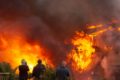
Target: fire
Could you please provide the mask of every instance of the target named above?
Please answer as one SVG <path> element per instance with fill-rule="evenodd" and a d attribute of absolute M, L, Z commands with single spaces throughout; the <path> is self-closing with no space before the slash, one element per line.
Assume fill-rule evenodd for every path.
<path fill-rule="evenodd" d="M 120 28 L 116 29 L 119 31 L 120 31 Z"/>
<path fill-rule="evenodd" d="M 94 32 L 89 33 L 91 34 L 86 34 L 82 32 L 76 32 L 76 35 L 71 39 L 72 49 L 67 57 L 67 61 L 71 64 L 73 70 L 77 71 L 78 72 L 84 72 L 91 69 L 97 62 L 97 61 L 99 58 L 98 59 L 96 58 L 101 56 L 98 55 L 93 53 L 96 53 L 95 48 L 96 47 L 92 47 L 96 45 L 95 41 L 93 41 L 93 37 L 95 39 L 97 37 L 109 31 L 120 31 L 120 27 L 116 24 L 110 23 L 112 24 L 104 24 L 92 25 L 87 27 L 88 29 L 94 31 Z M 103 50 L 107 51 L 112 49 L 110 48 L 112 47 L 105 47 L 108 45 L 104 45 Z"/>
<path fill-rule="evenodd" d="M 74 70 L 82 72 L 90 68 L 92 61 L 93 61 L 92 56 L 92 55 L 95 51 L 96 50 L 92 47 L 93 45 L 93 41 L 92 36 L 79 32 L 77 32 L 77 33 L 73 39 L 71 40 L 72 44 L 74 47 L 71 51 L 69 55 L 68 56 L 68 60 L 71 61 L 72 61 L 72 65 L 73 69 L 76 69 Z"/>
<path fill-rule="evenodd" d="M 87 29 L 89 30 L 96 31 L 92 33 L 89 34 L 93 36 L 98 36 L 108 31 L 114 31 L 112 30 L 120 31 L 120 24 L 117 20 L 113 20 L 113 21 L 106 24 L 102 24 L 101 22 L 101 24 L 93 25 L 88 26 Z"/>
<path fill-rule="evenodd" d="M 100 28 L 104 25 L 100 24 L 98 25 L 94 25 L 88 26 L 88 29 L 93 29 Z"/>
<path fill-rule="evenodd" d="M 104 29 L 100 30 L 91 34 L 91 35 L 96 36 L 101 34 L 107 31 L 109 29 Z"/>
<path fill-rule="evenodd" d="M 20 65 L 22 59 L 25 59 L 26 60 L 28 65 L 30 69 L 31 72 L 33 68 L 37 63 L 38 58 L 39 59 L 43 60 L 43 64 L 47 65 L 48 64 L 52 66 L 52 65 L 50 61 L 43 48 L 38 44 L 31 44 L 26 41 L 25 38 L 24 38 L 20 36 L 9 36 L 11 37 L 3 36 L 4 35 L 0 36 L 0 56 L 1 54 L 0 58 L 0 61 L 4 61 L 10 63 L 13 69 L 14 68 L 15 68 Z"/>

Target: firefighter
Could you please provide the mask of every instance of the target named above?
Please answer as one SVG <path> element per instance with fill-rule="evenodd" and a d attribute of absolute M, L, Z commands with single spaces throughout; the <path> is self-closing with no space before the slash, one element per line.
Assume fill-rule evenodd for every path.
<path fill-rule="evenodd" d="M 45 70 L 46 70 L 45 66 L 42 64 L 42 60 L 38 60 L 38 64 L 33 68 L 32 76 L 34 80 L 43 80 Z"/>
<path fill-rule="evenodd" d="M 28 68 L 27 63 L 24 59 L 21 61 L 21 65 L 17 68 L 19 68 L 19 80 L 27 80 L 28 79 L 28 75 L 29 67 Z"/>
<path fill-rule="evenodd" d="M 64 60 L 61 65 L 56 69 L 56 80 L 68 80 L 70 77 L 70 73 L 66 66 L 66 62 Z"/>

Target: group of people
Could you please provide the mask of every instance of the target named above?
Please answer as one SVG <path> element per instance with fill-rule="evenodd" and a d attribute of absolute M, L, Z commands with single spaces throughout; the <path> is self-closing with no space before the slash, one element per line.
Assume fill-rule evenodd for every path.
<path fill-rule="evenodd" d="M 32 73 L 31 78 L 33 78 L 33 80 L 43 80 L 43 76 L 46 70 L 46 67 L 42 64 L 42 60 L 38 60 L 37 63 L 37 64 L 33 69 Z M 56 69 L 55 73 L 56 77 L 55 75 L 55 80 L 68 80 L 68 79 L 70 76 L 70 72 L 69 71 L 66 67 L 66 63 L 64 60 L 61 65 Z M 19 80 L 28 80 L 28 76 L 29 68 L 26 61 L 24 59 L 21 61 L 21 65 L 18 67 L 19 71 Z"/>

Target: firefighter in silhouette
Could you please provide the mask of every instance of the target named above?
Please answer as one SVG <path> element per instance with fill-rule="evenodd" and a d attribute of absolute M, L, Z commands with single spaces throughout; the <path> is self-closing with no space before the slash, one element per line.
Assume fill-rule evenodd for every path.
<path fill-rule="evenodd" d="M 64 60 L 61 65 L 56 69 L 56 80 L 69 80 L 70 77 L 70 73 L 66 66 L 66 62 Z"/>
<path fill-rule="evenodd" d="M 42 64 L 42 60 L 38 60 L 38 64 L 33 68 L 32 76 L 34 80 L 43 80 L 45 70 L 46 70 L 45 66 Z"/>
<path fill-rule="evenodd" d="M 24 59 L 21 61 L 21 65 L 17 68 L 19 68 L 19 80 L 27 80 L 28 79 L 28 75 L 29 67 L 28 68 L 27 63 Z"/>

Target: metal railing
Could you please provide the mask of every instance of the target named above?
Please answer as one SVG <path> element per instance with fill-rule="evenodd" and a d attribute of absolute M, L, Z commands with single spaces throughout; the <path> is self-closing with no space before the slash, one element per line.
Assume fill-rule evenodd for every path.
<path fill-rule="evenodd" d="M 10 74 L 11 73 L 0 73 L 0 80 L 9 80 Z"/>

